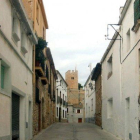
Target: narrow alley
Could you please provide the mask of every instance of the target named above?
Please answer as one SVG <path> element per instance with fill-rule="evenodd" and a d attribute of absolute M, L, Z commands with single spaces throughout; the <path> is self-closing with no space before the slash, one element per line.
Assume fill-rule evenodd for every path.
<path fill-rule="evenodd" d="M 33 140 L 119 140 L 119 139 L 108 133 L 103 130 L 102 130 L 98 127 L 92 124 L 86 123 L 80 123 L 82 124 L 74 123 L 55 123 L 47 129 L 45 130 L 34 138 Z"/>

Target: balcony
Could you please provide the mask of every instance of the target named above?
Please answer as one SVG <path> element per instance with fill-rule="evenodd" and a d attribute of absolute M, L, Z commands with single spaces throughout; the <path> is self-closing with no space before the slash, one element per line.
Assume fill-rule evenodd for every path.
<path fill-rule="evenodd" d="M 57 104 L 61 103 L 60 102 L 60 98 L 61 97 L 57 96 Z"/>
<path fill-rule="evenodd" d="M 52 96 L 51 97 L 51 101 L 55 102 L 55 95 L 54 95 Z"/>
<path fill-rule="evenodd" d="M 45 75 L 45 71 L 44 73 L 45 69 L 45 61 L 46 59 L 43 53 L 43 51 L 47 44 L 46 41 L 41 38 L 39 38 L 38 43 L 36 46 L 35 55 L 35 70 L 37 74 L 41 77 Z"/>
<path fill-rule="evenodd" d="M 65 101 L 63 99 L 63 106 L 65 106 Z"/>
<path fill-rule="evenodd" d="M 36 60 L 35 65 L 35 70 L 39 77 L 44 76 L 44 68 L 42 66 L 41 62 L 38 60 Z"/>
<path fill-rule="evenodd" d="M 49 82 L 48 81 L 46 77 L 41 77 L 42 84 L 45 85 Z"/>
<path fill-rule="evenodd" d="M 60 104 L 62 104 L 62 98 L 60 96 Z"/>

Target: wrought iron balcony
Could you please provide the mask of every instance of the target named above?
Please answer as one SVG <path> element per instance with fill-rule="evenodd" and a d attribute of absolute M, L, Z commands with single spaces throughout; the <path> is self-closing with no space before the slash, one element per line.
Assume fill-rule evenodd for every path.
<path fill-rule="evenodd" d="M 45 72 L 44 73 L 45 69 L 45 60 L 46 60 L 44 55 L 43 52 L 43 51 L 47 44 L 47 42 L 41 38 L 39 38 L 38 43 L 36 46 L 35 57 L 35 69 L 38 74 L 40 77 L 43 76 L 44 76 Z"/>
<path fill-rule="evenodd" d="M 60 102 L 60 98 L 61 97 L 57 96 L 57 104 L 61 103 Z"/>
<path fill-rule="evenodd" d="M 60 96 L 60 104 L 62 104 L 62 98 Z"/>

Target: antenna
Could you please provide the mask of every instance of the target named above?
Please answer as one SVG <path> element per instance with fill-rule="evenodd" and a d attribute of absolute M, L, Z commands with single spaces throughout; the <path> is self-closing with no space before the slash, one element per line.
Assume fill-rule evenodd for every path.
<path fill-rule="evenodd" d="M 75 72 L 77 69 L 77 63 L 75 66 Z"/>

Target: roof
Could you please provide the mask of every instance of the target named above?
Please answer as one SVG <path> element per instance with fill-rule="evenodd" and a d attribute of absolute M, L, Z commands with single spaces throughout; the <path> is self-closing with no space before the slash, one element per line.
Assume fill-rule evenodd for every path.
<path fill-rule="evenodd" d="M 82 103 L 80 104 L 74 104 L 73 107 L 76 108 L 83 108 L 83 104 Z"/>
<path fill-rule="evenodd" d="M 111 40 L 111 41 L 108 46 L 108 47 L 105 52 L 101 60 L 101 62 L 102 64 L 105 59 L 108 53 L 112 47 L 113 43 L 114 45 L 115 40 L 118 36 L 120 34 L 116 33 L 115 33 L 112 39 L 114 40 Z M 121 25 L 124 18 L 128 9 L 130 4 L 132 0 L 126 0 L 126 2 L 122 11 L 121 16 L 118 23 L 119 24 Z"/>
<path fill-rule="evenodd" d="M 118 37 L 119 33 L 117 31 L 112 38 L 112 39 L 109 44 L 100 62 L 102 64 L 106 57 L 112 47 L 114 43 L 116 38 Z"/>
<path fill-rule="evenodd" d="M 61 77 L 65 83 L 66 85 L 67 86 L 68 86 L 67 82 L 66 82 L 61 74 L 58 70 L 56 70 L 56 74 L 57 72 Z"/>
<path fill-rule="evenodd" d="M 127 11 L 132 0 L 126 0 L 126 2 L 122 11 L 121 17 L 120 18 L 118 24 L 121 24 L 124 18 Z"/>
<path fill-rule="evenodd" d="M 48 46 L 46 49 L 46 55 L 49 60 L 50 64 L 51 67 L 55 78 L 57 79 L 58 77 L 57 76 L 55 67 L 53 59 L 50 48 Z"/>
<path fill-rule="evenodd" d="M 96 81 L 96 80 L 101 73 L 101 64 L 99 63 L 98 62 L 92 74 L 92 78 L 91 79 Z"/>

